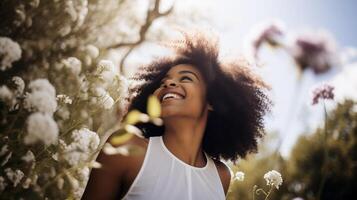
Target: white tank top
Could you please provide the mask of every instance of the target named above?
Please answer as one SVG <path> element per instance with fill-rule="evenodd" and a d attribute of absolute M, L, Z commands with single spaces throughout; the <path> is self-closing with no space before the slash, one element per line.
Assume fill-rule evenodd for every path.
<path fill-rule="evenodd" d="M 222 184 L 216 167 L 213 160 L 204 152 L 207 161 L 206 166 L 201 168 L 192 166 L 180 160 L 167 149 L 163 141 L 162 136 L 150 137 L 145 157 L 142 165 L 137 175 L 127 193 L 123 198 L 125 200 L 221 200 L 225 199 L 225 196 Z"/>

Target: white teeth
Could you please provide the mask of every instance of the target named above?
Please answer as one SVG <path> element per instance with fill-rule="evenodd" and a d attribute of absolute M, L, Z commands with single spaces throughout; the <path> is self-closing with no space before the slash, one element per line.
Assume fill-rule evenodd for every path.
<path fill-rule="evenodd" d="M 183 99 L 183 97 L 177 94 L 173 93 L 168 93 L 164 95 L 162 99 L 163 100 L 165 100 L 170 98 L 179 99 Z"/>

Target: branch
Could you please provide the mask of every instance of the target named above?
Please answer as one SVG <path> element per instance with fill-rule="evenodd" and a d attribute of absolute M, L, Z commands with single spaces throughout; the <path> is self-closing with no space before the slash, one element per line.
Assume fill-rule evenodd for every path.
<path fill-rule="evenodd" d="M 160 2 L 162 0 L 155 0 L 154 7 L 148 9 L 146 18 L 145 22 L 140 28 L 139 34 L 139 38 L 137 41 L 133 42 L 124 42 L 112 45 L 106 48 L 109 49 L 127 47 L 129 48 L 127 52 L 124 56 L 120 64 L 120 69 L 121 73 L 123 71 L 123 67 L 124 61 L 133 50 L 134 48 L 140 44 L 145 41 L 147 32 L 150 27 L 155 20 L 161 17 L 169 15 L 173 10 L 174 6 L 171 6 L 167 11 L 163 12 L 159 12 Z"/>
<path fill-rule="evenodd" d="M 161 17 L 169 15 L 173 10 L 174 6 L 173 6 L 166 11 L 161 13 L 159 12 L 160 2 L 162 0 L 155 0 L 155 3 L 153 8 L 149 8 L 147 12 L 147 14 L 145 22 L 143 25 L 141 25 L 139 33 L 139 40 L 135 42 L 125 42 L 112 45 L 107 48 L 108 49 L 118 48 L 123 47 L 134 47 L 138 45 L 144 41 L 146 37 L 146 34 L 148 30 L 152 24 L 152 22 Z"/>

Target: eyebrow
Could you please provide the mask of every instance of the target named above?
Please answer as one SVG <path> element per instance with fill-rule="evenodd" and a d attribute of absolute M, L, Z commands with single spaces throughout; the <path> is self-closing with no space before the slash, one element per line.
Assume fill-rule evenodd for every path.
<path fill-rule="evenodd" d="M 191 74 L 196 77 L 197 80 L 200 80 L 196 74 L 194 72 L 186 70 L 181 70 L 183 71 L 179 71 L 179 74 L 187 74 L 187 73 Z M 167 79 L 165 78 L 169 77 L 169 75 L 165 75 L 163 79 L 161 80 Z"/>

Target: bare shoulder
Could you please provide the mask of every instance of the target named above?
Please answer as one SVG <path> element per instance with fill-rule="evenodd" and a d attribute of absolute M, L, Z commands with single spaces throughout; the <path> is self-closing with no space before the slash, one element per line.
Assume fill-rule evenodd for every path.
<path fill-rule="evenodd" d="M 231 171 L 229 167 L 225 164 L 222 162 L 218 160 L 214 159 L 215 164 L 217 168 L 224 190 L 225 194 L 227 193 L 230 184 L 231 178 Z"/>
<path fill-rule="evenodd" d="M 105 154 L 102 149 L 97 158 L 97 162 L 101 163 L 102 167 L 98 169 L 92 169 L 89 180 L 82 199 L 115 199 L 118 195 L 121 196 L 126 192 L 129 184 L 133 179 L 136 175 L 141 165 L 144 158 L 148 143 L 148 140 L 134 135 L 131 139 L 120 145 L 115 145 L 118 147 L 124 145 L 133 145 L 138 146 L 144 150 L 143 154 L 129 155 L 120 155 L 122 154 L 109 155 Z"/>

